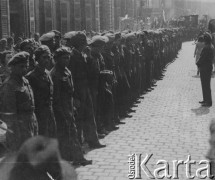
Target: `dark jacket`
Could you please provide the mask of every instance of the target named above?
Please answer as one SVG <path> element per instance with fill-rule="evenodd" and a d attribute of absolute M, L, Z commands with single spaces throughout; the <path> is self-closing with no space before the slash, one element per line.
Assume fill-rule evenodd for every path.
<path fill-rule="evenodd" d="M 29 138 L 33 136 L 38 134 L 38 130 L 36 117 L 34 113 L 34 98 L 32 90 L 30 85 L 29 84 L 28 80 L 23 77 L 22 78 L 18 78 L 17 76 L 11 74 L 10 76 L 3 84 L 0 91 L 0 107 L 1 111 L 3 114 L 1 117 L 3 121 L 7 124 L 8 128 L 13 131 L 13 133 L 9 133 L 9 132 L 6 134 L 7 138 L 7 143 L 9 147 L 12 151 L 17 150 L 24 141 Z"/>
<path fill-rule="evenodd" d="M 202 51 L 200 55 L 200 57 L 196 64 L 197 64 L 197 65 L 199 68 L 210 67 L 212 66 L 212 62 L 214 57 L 214 48 L 212 44 L 208 45 L 205 45 L 205 46 Z"/>
<path fill-rule="evenodd" d="M 55 137 L 56 133 L 56 125 L 52 106 L 53 94 L 53 83 L 50 76 L 48 71 L 47 70 L 43 71 L 41 69 L 39 66 L 35 66 L 37 67 L 32 71 L 27 74 L 26 78 L 28 79 L 31 86 L 33 90 L 35 103 L 35 112 L 39 125 L 39 131 L 40 135 L 48 136 L 51 137 Z"/>

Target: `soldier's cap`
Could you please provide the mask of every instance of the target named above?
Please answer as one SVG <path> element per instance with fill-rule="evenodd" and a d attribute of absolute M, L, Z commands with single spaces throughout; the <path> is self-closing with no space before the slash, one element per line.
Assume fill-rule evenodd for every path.
<path fill-rule="evenodd" d="M 93 36 L 91 42 L 88 44 L 95 47 L 97 47 L 103 46 L 109 41 L 108 37 L 104 36 L 95 35 L 97 36 Z"/>
<path fill-rule="evenodd" d="M 64 34 L 64 39 L 70 39 L 77 34 L 77 31 L 71 31 Z"/>
<path fill-rule="evenodd" d="M 111 33 L 108 33 L 103 36 L 106 36 L 109 40 L 110 41 L 107 41 L 111 43 L 115 41 L 115 35 Z"/>
<path fill-rule="evenodd" d="M 55 33 L 55 37 L 61 37 L 61 32 L 57 30 L 53 30 L 50 32 L 54 32 Z"/>
<path fill-rule="evenodd" d="M 55 38 L 55 33 L 53 32 L 49 32 L 47 33 L 42 35 L 39 39 L 41 42 L 45 42 L 48 41 L 53 40 L 54 36 Z"/>
<path fill-rule="evenodd" d="M 20 43 L 20 50 L 23 51 L 26 46 L 29 45 L 33 46 L 34 45 L 34 41 L 31 39 L 26 39 Z"/>
<path fill-rule="evenodd" d="M 30 60 L 29 59 L 30 54 L 24 51 L 23 51 L 21 52 L 20 52 L 16 54 L 12 57 L 8 63 L 8 66 L 13 66 L 19 64 L 26 63 Z"/>
<path fill-rule="evenodd" d="M 0 41 L 0 44 L 7 43 L 7 39 L 6 38 L 2 38 Z"/>
<path fill-rule="evenodd" d="M 67 33 L 65 33 L 64 38 L 65 39 L 76 40 L 80 40 L 78 39 L 82 40 L 84 39 L 85 41 L 86 39 L 86 34 L 84 32 L 80 31 L 71 31 Z"/>
<path fill-rule="evenodd" d="M 86 34 L 82 31 L 72 31 L 70 32 L 69 32 L 64 35 L 64 39 L 70 40 L 71 45 L 75 47 L 78 46 L 85 44 L 87 44 L 87 39 Z"/>
<path fill-rule="evenodd" d="M 76 35 L 72 37 L 71 38 L 70 40 L 74 47 L 79 46 L 85 44 L 87 44 L 87 39 L 86 34 L 82 31 L 78 31 Z"/>
<path fill-rule="evenodd" d="M 41 55 L 45 53 L 47 53 L 51 54 L 51 52 L 48 46 L 44 45 L 39 46 L 37 49 L 36 49 L 34 53 L 35 55 L 35 60 L 38 60 Z"/>
<path fill-rule="evenodd" d="M 66 47 L 65 46 L 58 48 L 54 53 L 54 59 L 61 57 L 62 55 L 69 54 L 70 55 L 72 51 L 71 50 L 69 47 Z"/>

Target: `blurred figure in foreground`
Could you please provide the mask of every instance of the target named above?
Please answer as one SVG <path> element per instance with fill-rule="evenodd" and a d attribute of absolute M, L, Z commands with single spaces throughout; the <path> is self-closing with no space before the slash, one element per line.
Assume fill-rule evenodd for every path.
<path fill-rule="evenodd" d="M 47 138 L 40 136 L 38 136 L 27 140 L 21 147 L 18 152 L 14 154 L 10 154 L 1 162 L 0 167 L 1 180 L 54 180 L 52 179 L 59 180 L 77 180 L 77 176 L 74 168 L 65 161 L 62 160 L 58 148 L 58 144 L 56 140 Z"/>

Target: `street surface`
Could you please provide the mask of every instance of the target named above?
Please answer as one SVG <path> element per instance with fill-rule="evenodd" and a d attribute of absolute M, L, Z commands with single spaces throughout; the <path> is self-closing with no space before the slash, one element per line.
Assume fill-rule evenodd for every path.
<path fill-rule="evenodd" d="M 126 125 L 120 125 L 120 129 L 111 133 L 104 139 L 100 141 L 108 146 L 102 149 L 92 150 L 86 154 L 86 158 L 94 160 L 92 165 L 76 168 L 78 174 L 79 180 L 128 180 L 128 155 L 134 153 L 143 155 L 142 161 L 147 154 L 154 154 L 147 164 L 147 166 L 153 174 L 155 169 L 164 165 L 156 165 L 157 161 L 162 159 L 169 162 L 170 171 L 169 174 L 173 176 L 173 160 L 181 160 L 186 161 L 190 154 L 192 160 L 196 160 L 197 165 L 191 165 L 191 172 L 195 175 L 196 170 L 201 167 L 206 167 L 198 165 L 199 160 L 206 160 L 205 156 L 209 148 L 209 125 L 212 118 L 215 118 L 215 102 L 212 108 L 202 108 L 198 102 L 202 100 L 202 94 L 200 78 L 196 76 L 196 68 L 195 61 L 193 56 L 195 47 L 192 41 L 183 44 L 182 50 L 179 53 L 175 61 L 168 66 L 163 80 L 157 82 L 157 87 L 151 92 L 145 95 L 138 107 L 134 108 L 137 112 L 130 114 L 134 117 L 125 119 Z M 185 180 L 186 176 L 185 165 L 181 165 L 178 172 L 180 180 Z M 213 100 L 215 101 L 215 78 L 212 78 L 212 92 Z M 142 179 L 148 179 L 145 173 L 141 171 L 142 175 Z"/>

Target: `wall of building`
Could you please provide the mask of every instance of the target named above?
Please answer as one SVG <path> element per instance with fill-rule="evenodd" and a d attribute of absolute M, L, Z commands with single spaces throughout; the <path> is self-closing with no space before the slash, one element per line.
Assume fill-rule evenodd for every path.
<path fill-rule="evenodd" d="M 98 31 L 111 30 L 119 30 L 120 18 L 127 16 L 138 21 L 140 20 L 144 20 L 148 17 L 162 17 L 165 10 L 166 20 L 174 16 L 176 17 L 185 14 L 187 10 L 185 0 L 18 0 L 0 0 L 0 12 L 1 16 L 0 21 L 0 37 L 4 37 L 9 36 L 12 32 L 19 36 L 23 33 L 28 37 L 32 36 L 36 32 L 42 34 L 53 29 L 59 30 L 63 33 L 74 30 Z M 198 5 L 197 5 L 192 7 L 197 9 Z"/>

